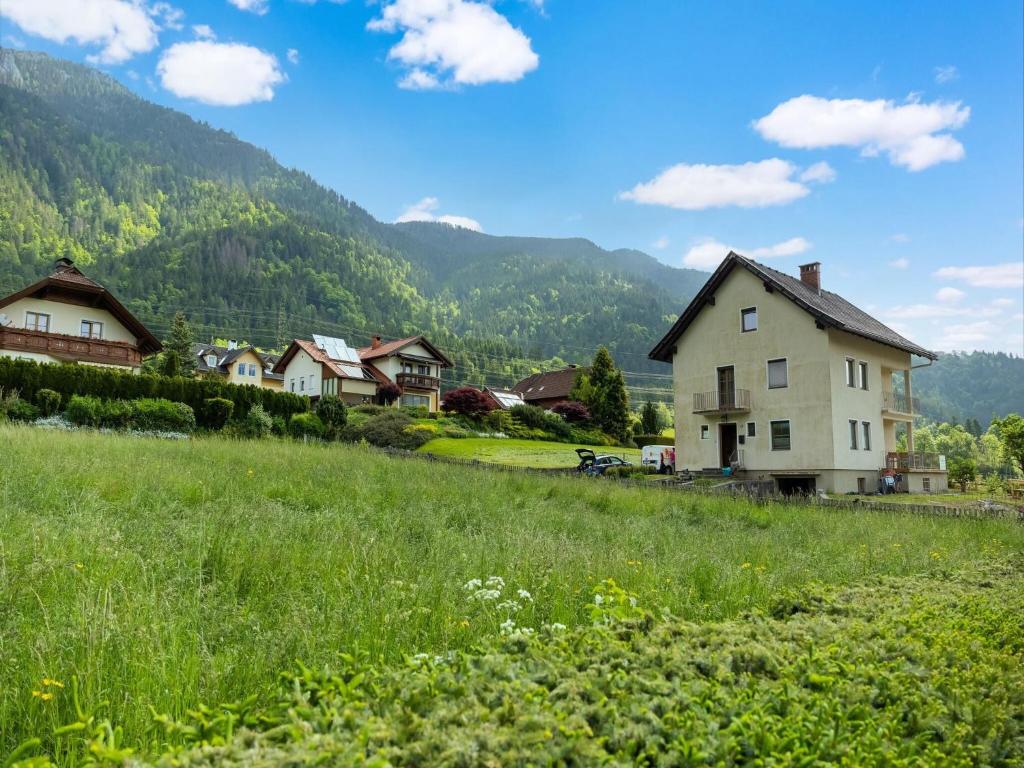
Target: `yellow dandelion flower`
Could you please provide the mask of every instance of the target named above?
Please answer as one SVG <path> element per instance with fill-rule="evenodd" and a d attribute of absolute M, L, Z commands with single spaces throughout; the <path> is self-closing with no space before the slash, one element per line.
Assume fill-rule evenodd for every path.
<path fill-rule="evenodd" d="M 42 696 L 42 692 L 38 690 L 32 690 L 31 694 L 33 698 L 34 697 L 38 698 Z"/>
<path fill-rule="evenodd" d="M 43 686 L 50 687 L 56 687 L 63 688 L 64 684 L 57 680 L 49 678 L 44 678 L 42 681 Z"/>
<path fill-rule="evenodd" d="M 745 562 L 741 565 L 741 569 L 747 569 L 751 568 L 751 563 L 749 562 Z"/>
<path fill-rule="evenodd" d="M 460 626 L 465 629 L 465 628 L 469 628 L 470 624 L 469 620 L 464 619 L 460 622 Z"/>
<path fill-rule="evenodd" d="M 39 697 L 42 701 L 49 701 L 54 698 L 54 694 L 49 692 L 42 692 Z"/>

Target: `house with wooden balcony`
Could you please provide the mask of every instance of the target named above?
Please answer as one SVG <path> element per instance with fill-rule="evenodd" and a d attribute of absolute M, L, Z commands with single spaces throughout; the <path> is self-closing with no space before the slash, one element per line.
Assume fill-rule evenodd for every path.
<path fill-rule="evenodd" d="M 161 345 L 157 338 L 102 285 L 82 273 L 70 259 L 58 259 L 52 272 L 40 280 L 0 300 L 0 356 L 28 359 L 46 363 L 71 362 L 118 368 L 138 372 L 144 358 L 160 351 Z"/>
<path fill-rule="evenodd" d="M 917 408 L 912 392 L 912 369 L 935 360 L 936 354 L 913 343 L 845 299 L 820 287 L 821 264 L 802 265 L 799 278 L 778 271 L 731 252 L 650 354 L 650 358 L 672 364 L 674 383 L 677 471 L 728 471 L 743 479 L 772 482 L 780 492 L 876 492 L 882 476 L 899 473 L 903 489 L 915 492 L 944 491 L 947 486 L 944 458 L 913 451 L 913 419 Z M 898 438 L 905 433 L 908 451 L 897 452 Z"/>
<path fill-rule="evenodd" d="M 402 393 L 398 402 L 402 405 L 426 407 L 431 414 L 439 409 L 442 370 L 453 367 L 452 361 L 439 349 L 421 335 L 389 341 L 385 341 L 378 335 L 372 338 L 370 346 L 358 350 L 361 361 L 370 366 L 387 380 L 397 384 Z"/>

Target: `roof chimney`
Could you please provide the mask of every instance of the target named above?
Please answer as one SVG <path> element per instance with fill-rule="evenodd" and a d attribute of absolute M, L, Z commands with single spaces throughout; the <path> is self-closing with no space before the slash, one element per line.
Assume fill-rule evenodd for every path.
<path fill-rule="evenodd" d="M 379 335 L 373 335 L 371 342 L 371 349 L 376 349 L 380 347 L 382 343 L 382 337 Z"/>
<path fill-rule="evenodd" d="M 58 271 L 62 271 L 72 267 L 74 263 L 70 258 L 65 257 L 61 257 L 56 259 L 54 263 L 54 268 Z"/>
<path fill-rule="evenodd" d="M 821 291 L 820 280 L 821 262 L 814 262 L 800 266 L 800 281 L 817 292 Z"/>
<path fill-rule="evenodd" d="M 233 350 L 237 349 L 237 340 L 234 339 L 230 339 L 227 346 L 228 350 Z"/>

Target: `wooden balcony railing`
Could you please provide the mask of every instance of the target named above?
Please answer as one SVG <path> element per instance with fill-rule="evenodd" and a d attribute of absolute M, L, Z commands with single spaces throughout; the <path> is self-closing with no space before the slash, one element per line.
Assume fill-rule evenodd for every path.
<path fill-rule="evenodd" d="M 135 367 L 141 364 L 142 355 L 135 344 L 128 342 L 96 339 L 49 332 L 8 327 L 0 327 L 0 348 L 49 355 L 63 360 L 88 362 Z"/>
<path fill-rule="evenodd" d="M 403 388 L 408 388 L 437 390 L 440 386 L 440 379 L 438 378 L 419 374 L 405 373 L 399 373 L 396 377 L 396 383 Z"/>
<path fill-rule="evenodd" d="M 900 413 L 913 414 L 918 412 L 919 408 L 919 403 L 918 399 L 913 397 L 909 399 L 903 394 L 892 392 L 883 392 L 883 410 Z"/>
<path fill-rule="evenodd" d="M 886 457 L 886 468 L 901 472 L 914 470 L 937 471 L 941 469 L 941 455 L 936 453 L 912 452 L 887 452 Z"/>
<path fill-rule="evenodd" d="M 735 389 L 731 391 L 722 391 L 716 390 L 708 392 L 699 392 L 693 394 L 693 413 L 717 413 L 746 412 L 750 410 L 750 391 L 743 389 Z"/>

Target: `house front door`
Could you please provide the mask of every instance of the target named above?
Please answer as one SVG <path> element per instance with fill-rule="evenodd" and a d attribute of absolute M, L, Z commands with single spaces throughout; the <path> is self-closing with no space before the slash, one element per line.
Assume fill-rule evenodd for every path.
<path fill-rule="evenodd" d="M 734 423 L 723 423 L 719 425 L 720 467 L 728 467 L 734 459 L 734 455 L 737 449 L 737 425 Z"/>
<path fill-rule="evenodd" d="M 728 409 L 734 407 L 735 403 L 735 375 L 733 366 L 721 367 L 717 369 L 718 379 L 718 406 L 720 410 Z"/>

